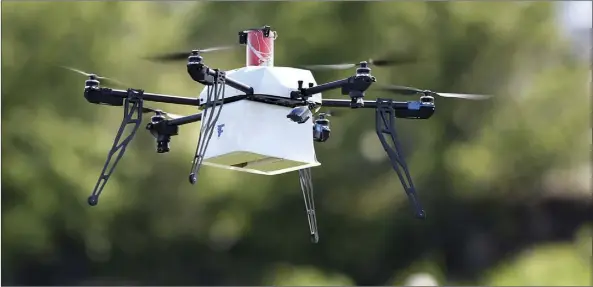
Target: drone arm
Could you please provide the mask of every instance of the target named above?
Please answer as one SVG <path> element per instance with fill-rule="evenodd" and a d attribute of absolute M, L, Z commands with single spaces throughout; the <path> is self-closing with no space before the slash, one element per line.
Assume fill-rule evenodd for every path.
<path fill-rule="evenodd" d="M 399 118 L 416 119 L 427 119 L 431 117 L 434 113 L 434 105 L 423 105 L 419 101 L 399 102 L 394 101 L 390 104 L 393 108 L 395 113 L 395 117 Z M 351 100 L 333 99 L 322 99 L 322 106 L 328 107 L 341 108 L 350 108 Z M 364 100 L 364 105 L 360 108 L 371 108 L 375 109 L 379 106 L 377 101 Z"/>
<path fill-rule="evenodd" d="M 107 88 L 87 88 L 85 91 L 85 97 L 89 102 L 99 104 L 106 104 L 114 106 L 122 106 L 124 103 L 124 99 L 128 97 L 128 92 L 124 90 L 120 90 Z M 198 106 L 200 103 L 199 99 L 159 94 L 149 93 L 145 93 L 141 95 L 144 101 L 148 101 L 165 103 L 194 106 Z"/>
<path fill-rule="evenodd" d="M 350 100 L 338 99 L 323 99 L 322 102 L 322 106 L 331 107 L 342 107 L 346 108 L 346 107 L 350 108 Z M 377 108 L 377 101 L 365 100 L 364 102 L 364 106 L 360 108 L 373 108 L 373 109 Z M 393 108 L 396 109 L 407 109 L 408 103 L 406 102 L 393 102 Z"/>
<path fill-rule="evenodd" d="M 213 69 L 203 64 L 201 56 L 192 54 L 188 59 L 187 70 L 188 73 L 193 80 L 201 84 L 208 86 L 217 85 L 221 79 L 224 79 L 224 85 L 227 85 L 244 93 L 250 95 L 254 93 L 254 89 L 246 84 L 240 82 L 226 77 L 226 72 L 217 69 Z"/>
<path fill-rule="evenodd" d="M 187 124 L 197 122 L 202 120 L 202 113 L 199 113 L 187 116 L 186 116 L 179 118 L 168 120 L 166 121 L 168 126 L 169 125 L 174 126 L 178 126 Z"/>
<path fill-rule="evenodd" d="M 311 87 L 302 89 L 301 93 L 302 93 L 306 95 L 312 95 L 336 89 L 341 88 L 347 84 L 350 80 L 350 78 L 346 78 L 344 79 L 338 80 Z"/>
<path fill-rule="evenodd" d="M 245 84 L 235 80 L 225 77 L 225 84 L 244 93 L 248 95 L 250 95 L 254 93 L 254 89 L 248 85 Z M 217 71 L 210 68 L 207 68 L 206 73 L 211 76 L 214 77 L 217 75 Z"/>

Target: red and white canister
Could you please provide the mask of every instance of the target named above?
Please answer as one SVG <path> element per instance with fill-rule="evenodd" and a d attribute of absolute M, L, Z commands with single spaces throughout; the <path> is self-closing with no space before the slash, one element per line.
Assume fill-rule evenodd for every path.
<path fill-rule="evenodd" d="M 274 41 L 277 35 L 275 31 L 269 31 L 268 37 L 265 36 L 263 30 L 249 30 L 251 31 L 246 31 L 247 35 L 246 48 L 246 66 L 267 66 L 272 67 L 274 64 Z"/>

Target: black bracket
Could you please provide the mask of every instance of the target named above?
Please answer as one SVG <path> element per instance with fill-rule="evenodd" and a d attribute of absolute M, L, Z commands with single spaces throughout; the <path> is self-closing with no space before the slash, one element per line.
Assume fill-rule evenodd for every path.
<path fill-rule="evenodd" d="M 310 230 L 310 236 L 312 243 L 318 243 L 319 239 L 319 234 L 317 225 L 313 186 L 311 172 L 310 168 L 306 168 L 298 171 L 301 188 L 303 194 L 305 205 L 305 209 L 307 214 L 308 222 Z"/>
<path fill-rule="evenodd" d="M 270 36 L 271 27 L 266 25 L 267 26 L 263 26 L 261 29 L 264 37 L 269 38 Z"/>
<path fill-rule="evenodd" d="M 207 66 L 200 62 L 189 62 L 187 66 L 187 69 L 188 73 L 193 80 L 199 83 L 207 86 L 212 85 L 215 80 L 213 76 L 208 73 L 209 69 Z"/>
<path fill-rule="evenodd" d="M 401 147 L 395 128 L 395 111 L 393 107 L 393 101 L 389 99 L 377 99 L 376 118 L 376 131 L 380 141 L 384 149 L 387 153 L 393 168 L 397 174 L 410 201 L 414 209 L 416 217 L 422 219 L 426 217 L 425 213 L 417 197 L 416 191 L 406 163 L 403 156 Z M 393 147 L 388 143 L 385 135 L 388 135 L 393 143 Z"/>
<path fill-rule="evenodd" d="M 297 100 L 301 99 L 306 100 L 311 95 L 324 92 L 335 89 L 341 89 L 342 95 L 347 95 L 351 98 L 350 107 L 353 108 L 360 108 L 364 107 L 364 100 L 365 92 L 376 80 L 376 78 L 370 74 L 371 70 L 368 66 L 368 62 L 361 62 L 359 68 L 357 68 L 355 75 L 350 77 L 331 82 L 326 83 L 315 86 L 311 85 L 307 88 L 302 88 L 303 82 L 298 80 L 298 86 L 296 91 L 290 91 L 290 98 L 293 100 Z"/>
<path fill-rule="evenodd" d="M 124 101 L 124 115 L 122 123 L 116 136 L 112 147 L 108 154 L 106 161 L 99 178 L 91 195 L 88 199 L 88 204 L 94 206 L 98 204 L 98 199 L 103 189 L 118 163 L 123 156 L 128 145 L 132 140 L 141 124 L 142 119 L 143 101 L 142 96 L 144 91 L 142 90 L 127 89 L 127 96 Z M 128 124 L 134 124 L 133 128 L 129 135 L 122 140 L 121 139 L 124 132 Z M 114 161 L 112 162 L 114 155 L 116 155 Z M 111 167 L 108 166 L 112 163 Z"/>
<path fill-rule="evenodd" d="M 260 28 L 254 28 L 245 30 L 238 32 L 239 38 L 239 44 L 242 45 L 247 44 L 248 39 L 248 32 L 251 31 L 258 31 L 256 30 L 262 31 L 264 37 L 269 38 L 270 36 L 271 27 L 266 25 Z"/>
<path fill-rule="evenodd" d="M 239 43 L 240 45 L 244 45 L 247 44 L 248 36 L 247 32 L 243 31 L 241 31 L 238 33 L 239 37 Z"/>

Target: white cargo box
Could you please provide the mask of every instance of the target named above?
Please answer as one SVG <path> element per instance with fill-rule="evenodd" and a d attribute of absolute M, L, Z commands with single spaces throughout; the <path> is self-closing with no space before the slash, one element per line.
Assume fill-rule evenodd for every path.
<path fill-rule="evenodd" d="M 320 165 L 315 156 L 312 127 L 312 118 L 302 124 L 295 123 L 286 117 L 291 110 L 291 108 L 245 100 L 241 100 L 223 105 L 220 115 L 215 125 L 212 137 L 206 151 L 203 164 L 216 167 L 258 174 L 274 175 Z M 255 94 L 290 98 L 290 92 L 297 89 L 299 80 L 303 80 L 305 88 L 310 83 L 316 84 L 311 71 L 285 67 L 250 66 L 227 72 L 227 77 L 253 87 Z M 244 94 L 226 85 L 224 99 Z M 204 102 L 208 96 L 206 87 L 199 96 Z M 310 98 L 321 104 L 321 94 L 316 94 Z M 205 109 L 203 119 L 207 118 L 212 109 Z M 219 106 L 212 110 L 217 114 Z"/>

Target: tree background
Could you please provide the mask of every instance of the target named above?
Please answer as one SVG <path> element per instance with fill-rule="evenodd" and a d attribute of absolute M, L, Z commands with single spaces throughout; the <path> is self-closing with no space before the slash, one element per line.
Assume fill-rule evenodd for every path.
<path fill-rule="evenodd" d="M 87 2 L 26 2 L 2 2 L 2 283 L 21 285 L 96 284 L 173 285 L 406 285 L 413 274 L 431 274 L 439 284 L 540 285 L 591 285 L 591 208 L 589 150 L 591 143 L 589 65 L 568 54 L 568 43 L 558 31 L 552 2 Z M 275 62 L 278 66 L 356 61 L 393 53 L 412 52 L 424 60 L 416 64 L 372 71 L 379 81 L 449 92 L 493 94 L 493 100 L 479 102 L 436 98 L 437 113 L 428 121 L 398 120 L 413 177 L 428 214 L 426 221 L 413 220 L 403 190 L 374 134 L 373 112 L 343 112 L 332 120 L 333 131 L 331 140 L 316 147 L 321 167 L 313 169 L 321 243 L 311 244 L 296 173 L 270 177 L 253 175 L 204 167 L 202 180 L 194 187 L 186 180 L 199 129 L 198 125 L 182 126 L 169 154 L 155 154 L 152 136 L 140 131 L 104 191 L 101 204 L 91 209 L 86 204 L 121 120 L 121 108 L 89 105 L 82 96 L 84 77 L 56 68 L 62 64 L 109 76 L 151 92 L 191 96 L 200 92 L 185 71 L 185 64 L 154 64 L 141 57 L 165 51 L 235 43 L 238 31 L 267 24 L 277 31 Z M 244 50 L 209 54 L 205 60 L 212 66 L 229 69 L 244 65 Z M 318 83 L 349 75 L 350 71 L 315 73 Z M 196 108 L 155 104 L 171 112 L 189 114 Z M 328 93 L 324 97 L 339 98 L 339 93 Z M 369 98 L 387 95 L 369 94 Z"/>

